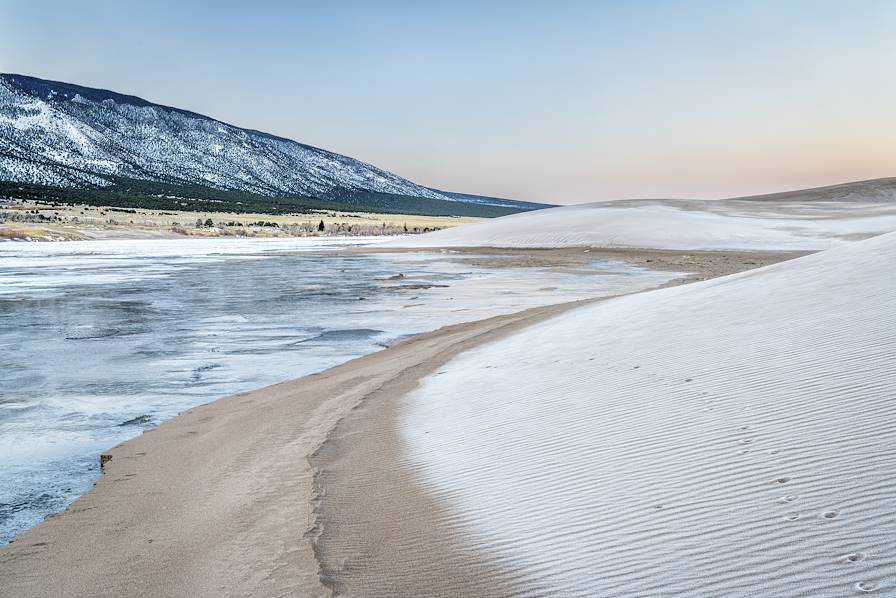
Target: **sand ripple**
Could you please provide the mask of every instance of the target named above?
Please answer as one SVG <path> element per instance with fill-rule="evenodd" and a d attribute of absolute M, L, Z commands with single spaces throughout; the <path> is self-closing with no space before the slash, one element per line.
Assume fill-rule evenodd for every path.
<path fill-rule="evenodd" d="M 892 234 L 755 271 L 711 281 L 615 299 L 587 306 L 460 355 L 406 398 L 401 424 L 406 466 L 452 513 L 449 523 L 472 534 L 471 547 L 522 572 L 548 593 L 575 596 L 837 596 L 896 593 L 896 337 L 896 235 Z"/>

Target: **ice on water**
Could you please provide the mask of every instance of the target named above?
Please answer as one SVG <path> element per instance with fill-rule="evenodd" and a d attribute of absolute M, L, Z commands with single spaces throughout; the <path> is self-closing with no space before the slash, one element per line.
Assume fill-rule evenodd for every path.
<path fill-rule="evenodd" d="M 353 254 L 335 251 L 323 257 L 320 249 L 338 249 L 370 239 L 202 239 L 0 244 L 0 541 L 7 540 L 85 491 L 98 475 L 98 453 L 194 405 L 226 395 L 305 375 L 382 348 L 388 341 L 449 324 L 515 311 L 526 307 L 653 286 L 674 276 L 603 261 L 592 266 L 601 276 L 583 276 L 532 268 L 508 271 L 470 266 L 452 254 Z"/>

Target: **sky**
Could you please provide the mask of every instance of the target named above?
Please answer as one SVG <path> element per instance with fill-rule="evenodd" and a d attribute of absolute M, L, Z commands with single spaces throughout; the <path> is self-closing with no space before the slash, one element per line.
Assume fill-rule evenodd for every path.
<path fill-rule="evenodd" d="M 0 70 L 108 89 L 205 114 L 236 125 L 257 129 L 352 156 L 428 186 L 455 191 L 563 204 L 634 197 L 730 197 L 896 175 L 896 0 L 828 1 L 675 2 L 375 1 L 355 2 L 216 1 L 0 0 Z"/>

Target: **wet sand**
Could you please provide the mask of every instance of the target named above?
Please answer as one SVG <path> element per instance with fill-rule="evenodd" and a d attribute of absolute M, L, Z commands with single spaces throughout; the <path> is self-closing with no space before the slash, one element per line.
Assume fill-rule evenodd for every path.
<path fill-rule="evenodd" d="M 446 510 L 415 483 L 413 472 L 402 469 L 393 424 L 397 401 L 423 377 L 434 372 L 457 353 L 576 306 L 566 303 L 444 328 L 398 343 L 383 351 L 354 360 L 321 373 L 199 406 L 107 452 L 104 474 L 93 489 L 70 506 L 0 550 L 0 588 L 9 596 L 247 596 L 390 595 L 497 595 L 538 589 L 472 550 Z M 668 252 L 658 263 L 655 252 L 634 252 L 627 261 L 641 260 L 651 268 L 695 272 L 698 279 L 795 257 L 795 253 L 721 253 L 701 259 L 702 252 Z M 558 267 L 577 267 L 573 251 L 589 259 L 611 259 L 581 249 L 569 250 L 514 252 L 495 250 L 495 259 Z M 481 260 L 485 250 L 473 250 Z M 496 257 L 511 252 L 516 258 Z"/>
<path fill-rule="evenodd" d="M 688 272 L 693 274 L 671 281 L 669 285 L 680 284 L 722 276 L 767 265 L 813 253 L 812 251 L 723 251 L 691 250 L 687 251 L 591 247 L 582 247 L 531 249 L 482 247 L 417 249 L 374 247 L 346 248 L 345 252 L 372 253 L 430 253 L 437 252 L 455 254 L 464 262 L 475 266 L 495 268 L 504 267 L 532 267 L 579 273 L 589 272 L 588 263 L 596 261 L 618 261 L 657 271 Z"/>

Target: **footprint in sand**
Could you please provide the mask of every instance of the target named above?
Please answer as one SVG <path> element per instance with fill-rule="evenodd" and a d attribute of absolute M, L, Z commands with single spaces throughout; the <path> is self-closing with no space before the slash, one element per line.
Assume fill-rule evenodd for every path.
<path fill-rule="evenodd" d="M 853 563 L 861 561 L 867 558 L 867 554 L 863 552 L 856 552 L 845 555 L 839 560 L 844 563 Z"/>
<path fill-rule="evenodd" d="M 856 590 L 863 592 L 870 592 L 875 591 L 878 587 L 876 583 L 870 582 L 859 582 L 854 586 Z"/>
<path fill-rule="evenodd" d="M 739 443 L 743 445 L 751 444 L 753 441 L 753 439 L 751 438 L 743 438 L 739 440 Z"/>
<path fill-rule="evenodd" d="M 791 478 L 787 476 L 782 476 L 775 479 L 774 482 L 778 484 L 785 484 L 789 482 Z"/>
<path fill-rule="evenodd" d="M 785 520 L 790 521 L 794 521 L 799 519 L 800 517 L 799 513 L 795 512 L 788 512 L 784 517 Z"/>
<path fill-rule="evenodd" d="M 839 511 L 835 510 L 830 510 L 822 513 L 821 516 L 822 518 L 830 520 L 837 518 L 839 515 Z"/>
<path fill-rule="evenodd" d="M 780 502 L 785 503 L 790 503 L 796 501 L 799 497 L 796 495 L 786 495 L 780 498 Z"/>

